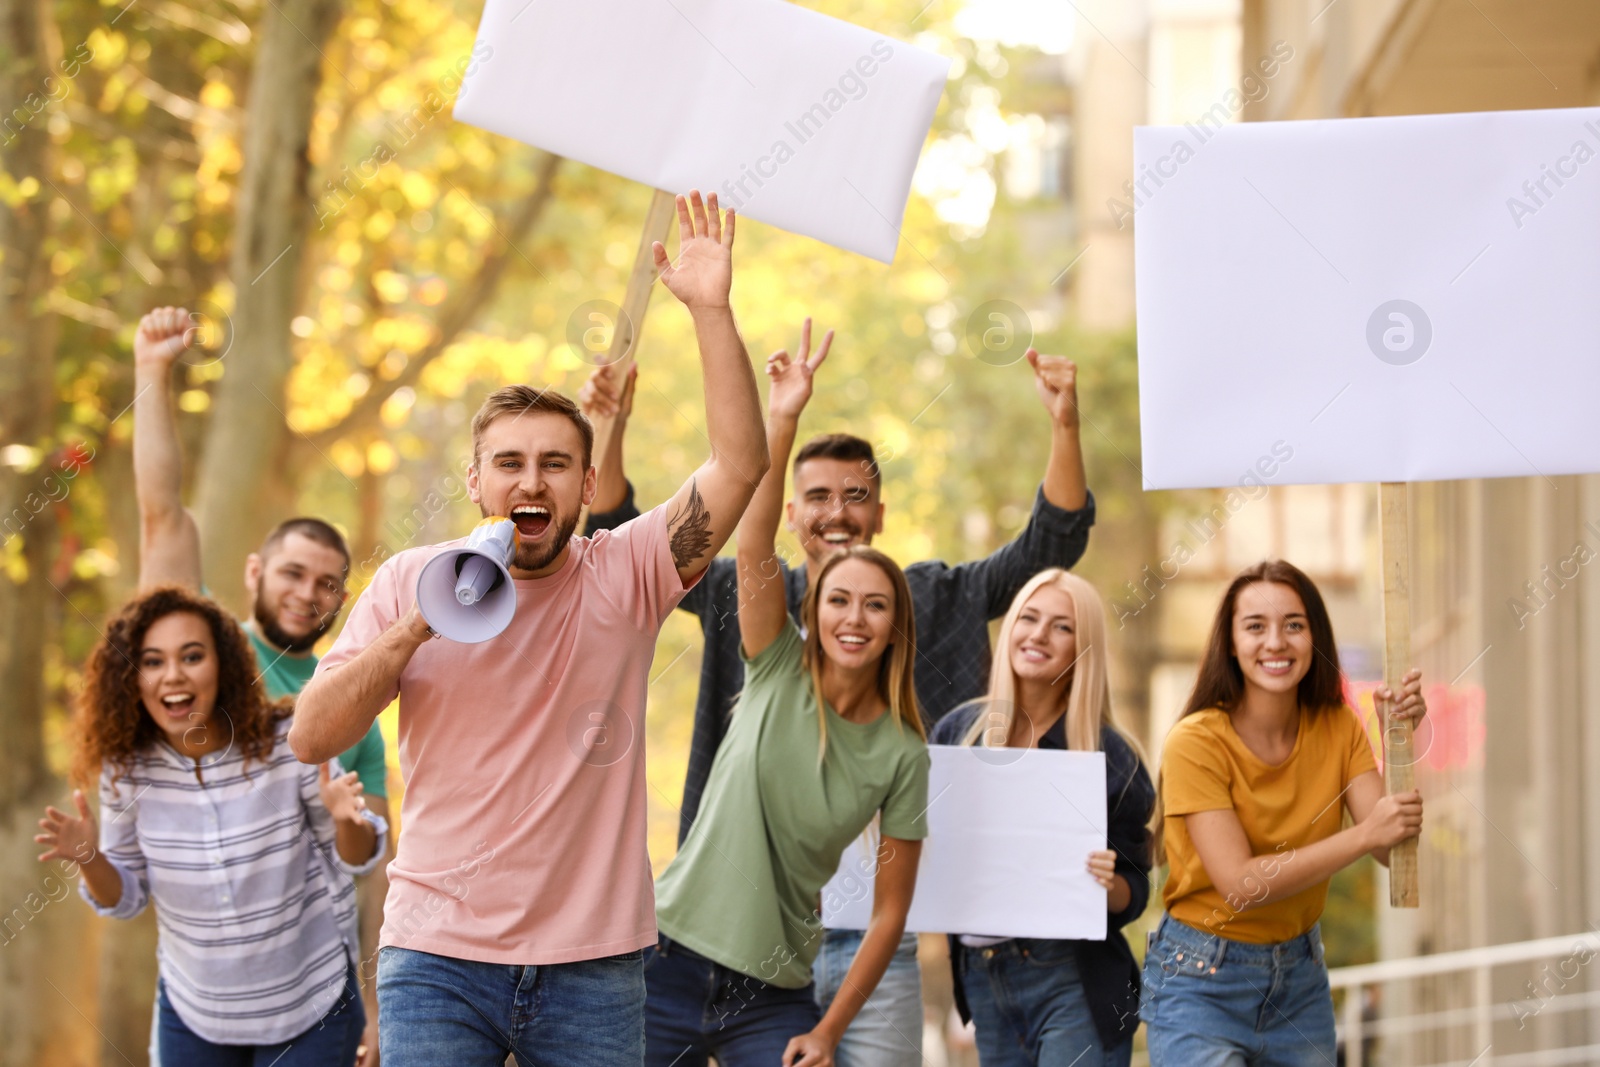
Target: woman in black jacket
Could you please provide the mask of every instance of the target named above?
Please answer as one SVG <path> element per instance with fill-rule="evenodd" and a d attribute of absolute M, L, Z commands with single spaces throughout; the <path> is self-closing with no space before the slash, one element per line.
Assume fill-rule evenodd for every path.
<path fill-rule="evenodd" d="M 1129 1064 L 1138 1021 L 1139 969 L 1120 930 L 1143 912 L 1150 895 L 1148 826 L 1156 794 L 1136 743 L 1114 724 L 1109 700 L 1105 615 L 1102 599 L 1088 582 L 1059 568 L 1037 574 L 1018 592 L 999 631 L 988 696 L 952 711 L 935 726 L 933 743 L 1105 752 L 1109 848 L 1092 852 L 1084 860 L 1089 871 L 1107 891 L 1108 935 L 1104 941 L 997 938 L 964 934 L 950 936 L 956 1002 L 963 1018 L 975 1022 L 980 1060 L 985 1067 L 1057 1067 Z"/>

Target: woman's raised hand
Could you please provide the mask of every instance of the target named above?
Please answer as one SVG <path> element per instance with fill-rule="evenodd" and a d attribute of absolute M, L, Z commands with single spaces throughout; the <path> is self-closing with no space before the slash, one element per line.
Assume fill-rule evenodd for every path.
<path fill-rule="evenodd" d="M 81 790 L 74 790 L 72 797 L 77 813 L 76 817 L 51 806 L 46 808 L 46 817 L 39 822 L 42 832 L 32 838 L 37 844 L 47 845 L 47 850 L 37 857 L 40 862 L 61 859 L 82 865 L 94 856 L 98 842 L 98 829 L 97 822 Z"/>
<path fill-rule="evenodd" d="M 787 350 L 780 350 L 768 358 L 766 370 L 770 383 L 768 406 L 769 415 L 797 419 L 813 394 L 813 375 L 827 357 L 834 335 L 831 329 L 825 334 L 815 354 L 810 352 L 812 320 L 807 316 L 802 327 L 799 355 L 792 360 Z"/>

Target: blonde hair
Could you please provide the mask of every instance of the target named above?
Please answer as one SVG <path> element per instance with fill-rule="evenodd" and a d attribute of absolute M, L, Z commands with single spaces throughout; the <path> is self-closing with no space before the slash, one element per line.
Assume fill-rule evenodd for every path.
<path fill-rule="evenodd" d="M 822 692 L 823 654 L 817 608 L 829 572 L 846 560 L 858 559 L 876 566 L 888 576 L 894 592 L 891 643 L 879 662 L 877 686 L 879 696 L 886 702 L 898 726 L 909 725 L 919 738 L 926 740 L 926 732 L 915 691 L 913 671 L 916 655 L 915 621 L 909 587 L 902 570 L 889 556 L 866 545 L 856 545 L 835 553 L 824 562 L 814 582 L 810 583 L 802 604 L 802 622 L 805 629 L 802 663 L 808 673 L 817 709 L 819 728 L 819 767 L 825 758 L 827 741 L 827 714 Z"/>
<path fill-rule="evenodd" d="M 1101 733 L 1106 726 L 1116 730 L 1143 759 L 1140 744 L 1117 723 L 1110 698 L 1105 611 L 1102 599 L 1091 583 L 1061 568 L 1048 568 L 1029 579 L 1015 595 L 998 632 L 987 694 L 973 703 L 980 704 L 980 712 L 960 744 L 987 747 L 1006 747 L 1015 721 L 1017 682 L 1010 655 L 1013 632 L 1027 603 L 1038 590 L 1048 586 L 1062 591 L 1072 600 L 1078 653 L 1070 670 L 1065 731 L 1068 749 L 1075 751 L 1100 751 Z"/>

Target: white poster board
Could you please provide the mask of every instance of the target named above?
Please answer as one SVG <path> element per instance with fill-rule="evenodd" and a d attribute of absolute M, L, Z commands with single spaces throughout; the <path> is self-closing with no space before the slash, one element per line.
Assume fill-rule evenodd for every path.
<path fill-rule="evenodd" d="M 770 224 L 887 262 L 893 259 L 912 177 L 951 63 L 931 52 L 779 0 L 487 0 L 470 69 L 453 112 L 457 119 L 669 192 L 716 191 L 723 206 Z"/>
<path fill-rule="evenodd" d="M 1223 487 L 1242 484 L 1404 481 L 1600 472 L 1600 435 L 1593 432 L 1600 367 L 1600 108 L 1144 128 L 1135 131 L 1135 184 L 1128 199 L 1107 207 L 1131 214 L 1135 231 L 1139 368 L 1145 488 Z"/>
<path fill-rule="evenodd" d="M 930 745 L 929 834 L 922 849 L 917 884 L 906 927 L 910 931 L 1009 937 L 1105 939 L 1107 923 L 1106 894 L 1085 868 L 1089 852 L 1108 847 L 1104 754 L 1053 750 L 961 747 Z M 871 914 L 875 865 L 858 838 L 842 857 L 839 871 L 823 890 L 823 923 L 830 928 L 865 929 Z"/>

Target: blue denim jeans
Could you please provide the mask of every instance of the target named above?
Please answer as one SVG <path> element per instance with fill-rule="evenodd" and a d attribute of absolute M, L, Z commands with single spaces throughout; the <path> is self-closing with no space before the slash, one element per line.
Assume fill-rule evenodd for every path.
<path fill-rule="evenodd" d="M 780 988 L 719 964 L 662 935 L 657 948 L 646 951 L 646 1061 L 649 1067 L 705 1067 L 713 1054 L 721 1067 L 777 1067 L 790 1040 L 812 1030 L 820 1019 L 811 984 L 798 989 Z"/>
<path fill-rule="evenodd" d="M 1204 933 L 1166 916 L 1161 920 L 1145 958 L 1140 1016 L 1146 1024 L 1151 1067 L 1333 1067 L 1337 1044 L 1333 1008 L 1319 927 L 1291 940 L 1273 944 L 1248 944 Z"/>
<path fill-rule="evenodd" d="M 218 1045 L 196 1035 L 184 1024 L 169 1001 L 163 983 L 158 983 L 153 1041 L 161 1067 L 324 1067 L 354 1063 L 366 1021 L 360 991 L 353 966 L 349 971 L 345 989 L 320 1022 L 289 1042 L 261 1046 Z"/>
<path fill-rule="evenodd" d="M 1109 1049 L 1103 1046 L 1086 998 L 1071 941 L 1018 938 L 984 948 L 958 947 L 963 956 L 963 991 L 975 1025 L 978 1054 L 984 1067 L 1128 1067 L 1132 1053 L 1132 1036 Z"/>
<path fill-rule="evenodd" d="M 923 1016 L 921 977 L 917 959 L 917 934 L 906 931 L 884 975 L 842 1037 L 835 1053 L 835 1067 L 921 1067 Z M 813 968 L 818 1008 L 825 1013 L 839 990 L 863 940 L 864 931 L 827 929 Z"/>
<path fill-rule="evenodd" d="M 623 1067 L 642 1064 L 644 1051 L 644 987 L 641 951 L 564 964 L 520 965 L 482 963 L 387 946 L 379 952 L 377 987 L 379 1004 L 381 1061 L 387 1067 L 501 1067 L 510 1053 L 520 1067 Z"/>

